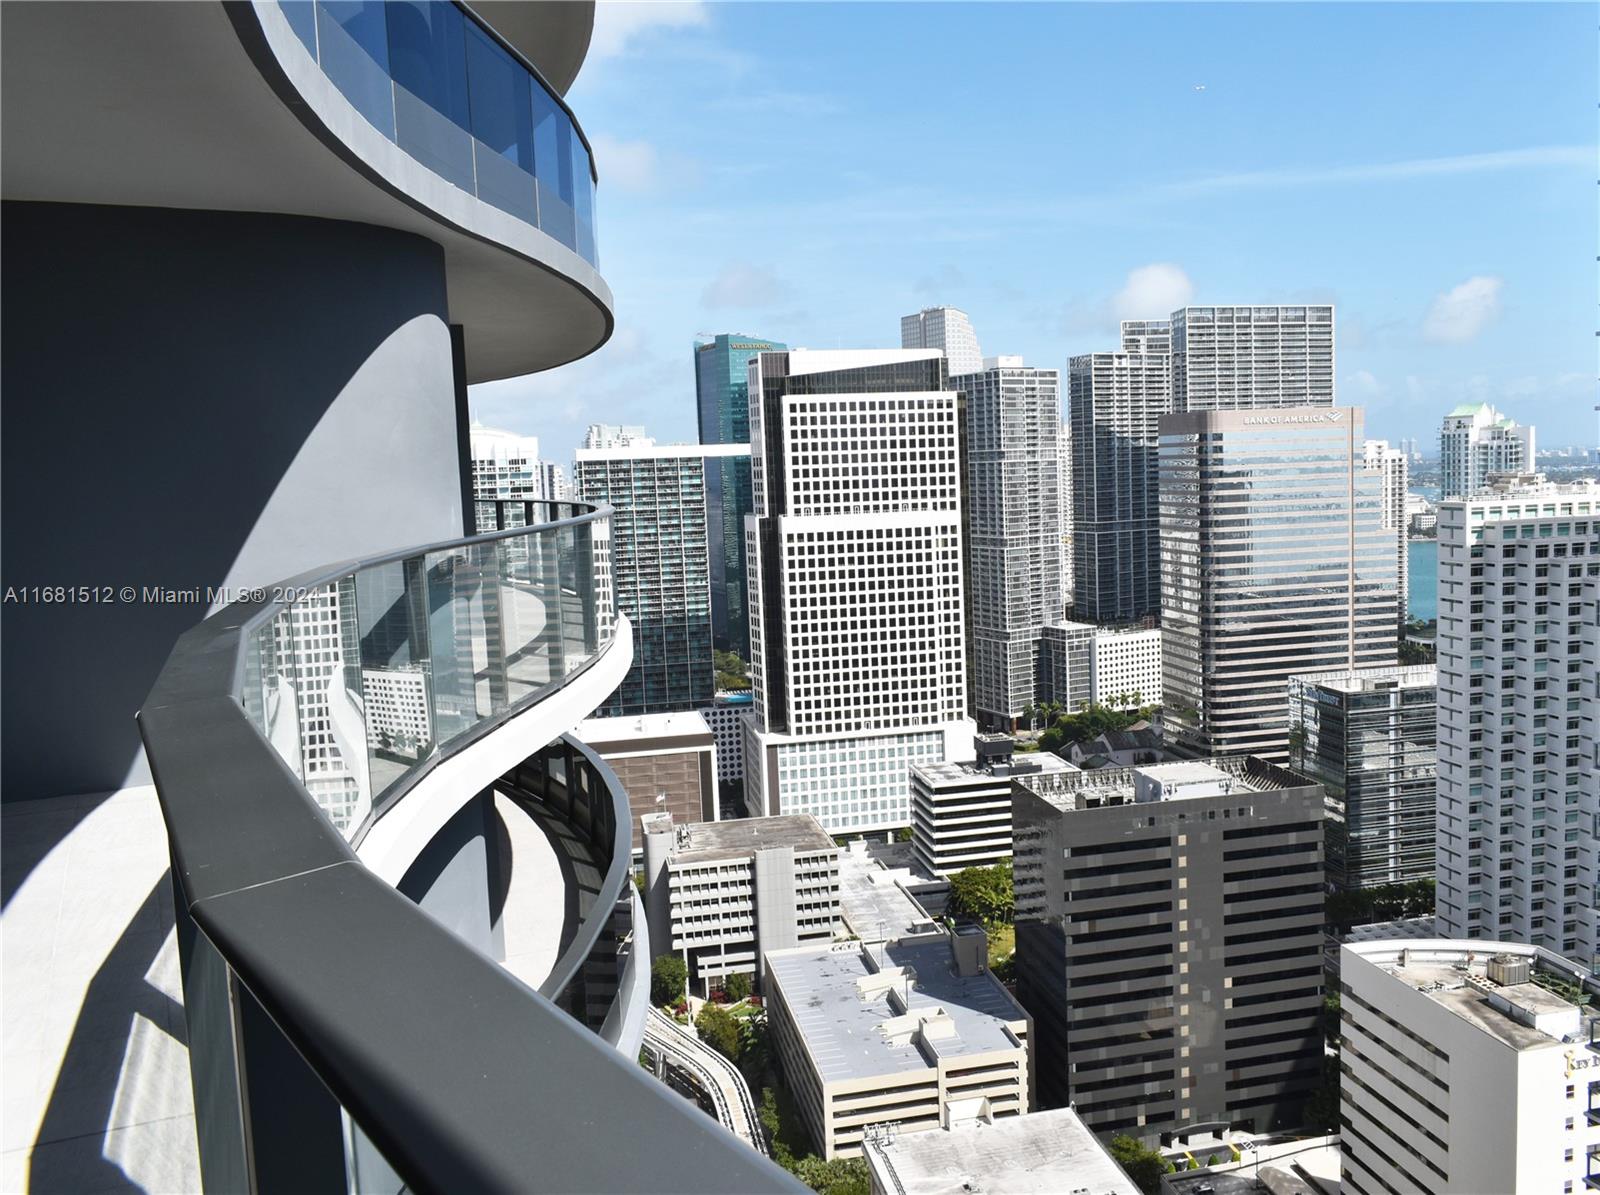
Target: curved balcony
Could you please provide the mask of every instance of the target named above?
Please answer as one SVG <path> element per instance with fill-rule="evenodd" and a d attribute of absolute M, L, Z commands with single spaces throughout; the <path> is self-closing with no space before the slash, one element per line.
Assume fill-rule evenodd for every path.
<path fill-rule="evenodd" d="M 442 0 L 263 0 L 259 9 L 277 9 L 328 80 L 371 126 L 415 160 L 456 187 L 543 231 L 597 268 L 594 225 L 594 165 L 586 138 L 559 94 L 547 84 L 536 68 L 469 8 Z"/>
<path fill-rule="evenodd" d="M 595 554 L 608 509 L 520 501 L 498 506 L 495 522 L 510 529 L 320 571 L 249 596 L 205 621 L 181 638 L 139 717 L 169 836 L 202 1174 L 207 1189 L 349 1189 L 618 1191 L 662 1189 L 663 1176 L 701 1191 L 795 1189 L 791 1180 L 647 1076 L 635 1062 L 648 1003 L 648 944 L 629 865 L 631 828 L 626 795 L 602 760 L 565 733 L 612 689 L 631 662 L 631 627 L 611 609 Z M 430 904 L 483 859 L 491 919 L 510 936 L 519 909 L 554 925 L 512 967 L 474 943 L 484 927 L 460 922 L 461 904 Z M 512 820 L 511 851 L 438 850 L 482 811 Z M 554 873 L 538 864 L 540 837 L 565 856 L 563 913 L 540 894 Z"/>

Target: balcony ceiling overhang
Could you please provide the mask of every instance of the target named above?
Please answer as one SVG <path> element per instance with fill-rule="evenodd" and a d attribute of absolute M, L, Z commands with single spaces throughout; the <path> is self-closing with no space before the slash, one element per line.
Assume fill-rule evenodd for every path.
<path fill-rule="evenodd" d="M 468 7 L 535 65 L 551 87 L 564 96 L 576 78 L 590 45 L 595 13 L 594 0 L 471 0 Z"/>
<path fill-rule="evenodd" d="M 204 209 L 301 215 L 379 225 L 417 233 L 441 244 L 445 255 L 451 321 L 465 326 L 468 381 L 479 382 L 544 370 L 584 356 L 604 343 L 613 329 L 612 296 L 597 271 L 554 239 L 458 190 L 402 154 L 367 124 L 352 125 L 348 140 L 329 132 L 279 78 L 276 90 L 259 61 L 264 41 L 253 58 L 222 3 L 77 2 L 12 2 L 0 5 L 0 192 L 9 200 Z"/>

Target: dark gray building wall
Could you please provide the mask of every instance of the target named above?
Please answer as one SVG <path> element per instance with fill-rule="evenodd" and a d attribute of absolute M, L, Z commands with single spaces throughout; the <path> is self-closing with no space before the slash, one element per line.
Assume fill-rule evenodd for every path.
<path fill-rule="evenodd" d="M 1322 787 L 1315 785 L 1062 811 L 1018 783 L 1014 790 L 1018 998 L 1034 1020 L 1038 1092 L 1048 1108 L 1071 1104 L 1097 1133 L 1124 1132 L 1152 1141 L 1190 1126 L 1227 1123 L 1257 1131 L 1296 1126 L 1307 1097 L 1322 1081 Z"/>
<path fill-rule="evenodd" d="M 145 208 L 6 202 L 0 224 L 3 301 L 3 585 L 14 592 L 3 618 L 3 791 L 6 800 L 112 789 L 146 779 L 133 718 L 178 635 L 209 613 L 205 587 L 263 585 L 329 562 L 459 535 L 464 524 L 443 251 L 427 238 L 371 226 L 287 216 Z M 105 601 L 36 603 L 34 586 L 86 586 Z M 202 591 L 202 596 L 150 600 L 146 588 Z"/>

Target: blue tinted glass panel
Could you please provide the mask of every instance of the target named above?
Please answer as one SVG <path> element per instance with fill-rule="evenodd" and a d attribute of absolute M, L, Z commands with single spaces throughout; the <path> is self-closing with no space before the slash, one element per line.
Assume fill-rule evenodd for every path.
<path fill-rule="evenodd" d="M 295 34 L 315 59 L 317 54 L 316 16 L 314 0 L 280 0 L 280 8 Z"/>
<path fill-rule="evenodd" d="M 394 139 L 394 122 L 392 86 L 388 71 L 388 45 L 383 3 L 358 0 L 318 0 L 318 35 L 322 69 L 345 96 L 369 122 L 390 138 Z"/>
<path fill-rule="evenodd" d="M 577 250 L 581 256 L 592 264 L 596 262 L 594 227 L 593 188 L 588 151 L 581 138 L 574 129 L 571 133 L 572 163 Z"/>
<path fill-rule="evenodd" d="M 465 41 L 465 17 L 454 4 L 395 0 L 387 7 L 387 30 L 390 66 L 395 85 L 396 142 L 412 157 L 461 188 L 471 191 L 474 183 Z"/>
<path fill-rule="evenodd" d="M 481 199 L 528 222 L 536 224 L 537 214 L 533 177 L 534 134 L 530 112 L 530 91 L 535 85 L 526 70 L 471 22 L 465 26 L 471 118 L 475 146 L 477 194 Z"/>
<path fill-rule="evenodd" d="M 542 230 L 573 249 L 577 248 L 575 224 L 571 143 L 574 138 L 567 113 L 541 88 L 534 88 L 532 96 L 534 120 L 534 162 L 539 186 L 539 224 Z"/>

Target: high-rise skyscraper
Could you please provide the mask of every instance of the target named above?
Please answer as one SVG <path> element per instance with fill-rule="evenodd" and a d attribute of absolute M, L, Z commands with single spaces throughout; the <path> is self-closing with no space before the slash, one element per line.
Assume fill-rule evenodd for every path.
<path fill-rule="evenodd" d="M 1160 417 L 1172 411 L 1169 357 L 1163 352 L 1121 351 L 1074 356 L 1069 363 L 1069 419 L 1071 442 L 1074 586 L 1072 608 L 1077 619 L 1101 623 L 1127 623 L 1156 612 L 1160 607 L 1156 452 Z M 1124 334 L 1124 343 L 1141 343 L 1140 337 Z"/>
<path fill-rule="evenodd" d="M 1170 319 L 1174 411 L 1189 412 L 1332 405 L 1334 394 L 1334 307 L 1318 306 L 1260 306 L 1186 307 L 1173 312 Z"/>
<path fill-rule="evenodd" d="M 744 550 L 744 519 L 751 511 L 750 466 L 747 456 L 706 460 L 706 488 L 714 644 L 718 649 L 733 651 L 746 661 L 749 656 L 747 585 Z M 740 334 L 720 334 L 695 344 L 694 355 L 699 443 L 749 446 L 749 437 L 748 361 L 760 351 L 783 351 L 785 344 Z"/>
<path fill-rule="evenodd" d="M 478 529 L 491 531 L 496 525 L 495 499 L 560 499 L 568 496 L 565 473 L 560 466 L 540 458 L 539 438 L 475 424 L 470 430 L 473 495 Z"/>
<path fill-rule="evenodd" d="M 1535 477 L 1507 478 L 1469 498 L 1445 501 L 1439 509 L 1437 908 L 1440 936 L 1504 938 L 1540 945 L 1590 966 L 1600 961 L 1596 919 L 1597 850 L 1600 791 L 1597 721 L 1600 717 L 1600 483 L 1552 484 Z"/>
<path fill-rule="evenodd" d="M 966 717 L 959 396 L 948 388 L 943 353 L 937 350 L 763 352 L 750 364 L 753 514 L 746 520 L 754 706 L 745 735 L 746 804 L 751 814 L 812 813 L 832 834 L 909 825 L 909 765 L 958 758 L 968 750 L 975 727 Z"/>
<path fill-rule="evenodd" d="M 1394 532 L 1396 538 L 1398 619 L 1402 627 L 1407 620 L 1408 600 L 1408 517 L 1407 513 L 1409 462 L 1406 453 L 1382 440 L 1366 440 L 1363 445 L 1363 466 L 1366 471 L 1378 473 L 1382 478 L 1382 497 L 1383 527 Z"/>
<path fill-rule="evenodd" d="M 1008 730 L 1034 700 L 1038 640 L 1042 628 L 1058 620 L 1062 604 L 1060 591 L 1059 458 L 1060 400 L 1058 371 L 1025 367 L 1020 357 L 987 358 L 982 371 L 950 378 L 950 387 L 965 394 L 967 537 L 965 548 L 972 715 L 989 728 Z"/>
<path fill-rule="evenodd" d="M 966 313 L 954 307 L 927 307 L 916 313 L 901 318 L 901 337 L 902 349 L 940 349 L 945 352 L 950 377 L 975 372 L 983 368 L 983 358 L 975 332 Z"/>
<path fill-rule="evenodd" d="M 1060 569 L 1060 582 L 1062 608 L 1057 614 L 1064 614 L 1065 608 L 1071 604 L 1074 584 L 1072 478 L 1070 425 L 1063 419 L 1058 427 L 1057 487 L 1061 536 Z"/>
<path fill-rule="evenodd" d="M 610 521 L 609 562 L 616 608 L 632 620 L 635 658 L 626 677 L 601 710 L 602 716 L 647 714 L 696 709 L 710 703 L 715 692 L 705 494 L 706 457 L 723 459 L 749 451 L 738 446 L 657 445 L 647 436 L 610 437 L 604 429 L 591 429 L 590 443 L 626 441 L 618 446 L 580 448 L 575 467 L 576 488 L 582 501 L 608 504 L 615 509 Z"/>
<path fill-rule="evenodd" d="M 1533 427 L 1520 425 L 1487 403 L 1468 403 L 1455 407 L 1442 421 L 1440 437 L 1441 499 L 1468 497 L 1483 489 L 1492 475 L 1499 473 L 1520 474 L 1535 468 L 1535 431 Z"/>
<path fill-rule="evenodd" d="M 1169 415 L 1160 422 L 1160 557 L 1164 718 L 1170 741 L 1197 754 L 1258 754 L 1278 762 L 1287 759 L 1286 683 L 1290 674 L 1397 664 L 1394 534 L 1382 527 L 1381 478 L 1362 469 L 1363 413 L 1359 408 L 1301 407 L 1262 411 L 1216 410 Z"/>
<path fill-rule="evenodd" d="M 1433 664 L 1292 676 L 1288 682 L 1290 766 L 1325 785 L 1329 800 L 1326 864 L 1329 882 L 1340 889 L 1351 890 L 1432 878 L 1434 871 L 1437 675 Z"/>

